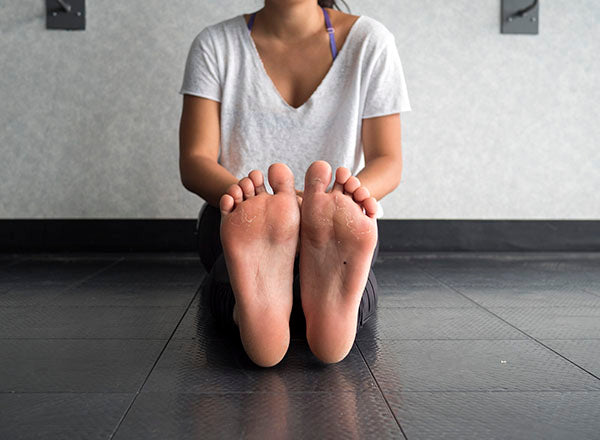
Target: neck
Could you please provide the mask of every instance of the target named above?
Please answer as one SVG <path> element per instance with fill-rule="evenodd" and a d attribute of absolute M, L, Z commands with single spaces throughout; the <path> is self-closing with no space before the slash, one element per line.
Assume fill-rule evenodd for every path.
<path fill-rule="evenodd" d="M 263 8 L 258 11 L 255 18 L 254 26 L 259 23 L 260 32 L 264 34 L 283 41 L 290 42 L 300 41 L 314 35 L 318 32 L 322 32 L 324 25 L 324 19 L 322 11 L 316 0 L 299 0 L 295 1 L 283 0 L 265 0 L 265 4 Z"/>

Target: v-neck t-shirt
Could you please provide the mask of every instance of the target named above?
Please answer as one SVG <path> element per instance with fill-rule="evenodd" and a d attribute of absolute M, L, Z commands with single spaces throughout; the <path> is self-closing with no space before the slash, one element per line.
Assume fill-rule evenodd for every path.
<path fill-rule="evenodd" d="M 317 160 L 327 161 L 332 166 L 332 187 L 337 166 L 345 166 L 355 175 L 365 166 L 361 135 L 362 119 L 403 112 L 411 110 L 402 64 L 395 42 L 395 36 L 378 20 L 362 14 L 355 20 L 341 48 L 326 74 L 312 94 L 300 107 L 293 107 L 284 100 L 267 73 L 242 14 L 204 27 L 193 40 L 188 52 L 182 85 L 178 93 L 202 97 L 220 102 L 220 146 L 218 162 L 239 179 L 254 169 L 261 170 L 266 177 L 268 168 L 273 163 L 282 162 L 289 166 L 294 175 L 296 189 L 303 190 L 305 173 L 311 163 Z M 378 219 L 384 214 L 378 201 Z M 265 178 L 265 186 L 272 191 Z"/>

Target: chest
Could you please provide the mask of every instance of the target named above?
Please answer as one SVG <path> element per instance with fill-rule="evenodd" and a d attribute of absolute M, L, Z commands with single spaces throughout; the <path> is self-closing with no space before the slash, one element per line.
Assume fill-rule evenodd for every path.
<path fill-rule="evenodd" d="M 272 42 L 260 41 L 255 41 L 256 48 L 265 71 L 282 98 L 291 106 L 297 108 L 307 101 L 322 81 L 333 64 L 333 59 L 327 35 L 321 35 L 320 37 L 300 45 L 283 45 Z"/>

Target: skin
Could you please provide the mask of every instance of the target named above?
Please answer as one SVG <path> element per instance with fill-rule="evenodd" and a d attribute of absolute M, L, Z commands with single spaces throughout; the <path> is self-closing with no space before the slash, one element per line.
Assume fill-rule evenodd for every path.
<path fill-rule="evenodd" d="M 266 71 L 283 99 L 294 107 L 299 107 L 310 97 L 331 66 L 332 62 L 328 35 L 323 28 L 323 14 L 316 0 L 266 0 L 264 8 L 258 11 L 251 33 Z M 249 176 L 241 180 L 218 163 L 220 132 L 220 102 L 184 94 L 180 128 L 180 169 L 181 181 L 185 188 L 198 195 L 213 206 L 224 208 L 223 201 L 233 206 L 234 195 L 243 192 L 253 176 Z M 343 176 L 342 194 L 361 204 L 368 199 L 371 206 L 399 186 L 402 168 L 400 113 L 362 120 L 362 139 L 366 166 L 355 176 Z M 338 52 L 343 45 L 347 35 L 357 16 L 327 8 L 335 31 Z M 335 353 L 334 343 L 322 343 L 314 337 L 310 348 L 322 346 L 312 351 L 325 362 L 336 362 L 345 356 L 351 341 Z M 264 344 L 254 344 L 254 352 L 262 351 L 266 353 L 259 365 L 267 366 L 274 365 L 285 351 L 285 341 L 283 336 L 279 354 L 273 355 L 263 349 Z M 302 209 L 304 192 L 295 188 L 297 202 Z M 313 328 L 321 327 L 320 318 L 306 317 L 309 324 L 314 321 Z M 368 262 L 373 251 L 368 246 L 363 259 Z M 302 234 L 298 234 L 296 253 L 300 251 Z M 238 317 L 234 312 L 234 319 L 239 326 Z M 368 215 L 374 220 L 374 211 Z M 336 341 L 333 332 L 330 341 Z M 353 334 L 350 328 L 346 333 Z M 244 18 L 249 21 L 249 14 Z M 320 330 L 314 334 L 324 333 Z"/>
<path fill-rule="evenodd" d="M 263 9 L 258 12 L 252 31 L 261 59 L 274 84 L 283 98 L 294 106 L 298 106 L 310 96 L 332 63 L 327 32 L 323 30 L 322 13 L 315 0 L 267 0 Z M 220 102 L 184 94 L 180 126 L 180 156 L 179 160 L 181 181 L 185 188 L 198 195 L 214 207 L 218 207 L 220 198 L 234 184 L 241 180 L 218 163 L 220 132 Z M 375 199 L 379 200 L 396 188 L 400 184 L 402 169 L 401 134 L 400 113 L 379 117 L 362 119 L 362 139 L 365 158 L 365 166 L 356 177 Z M 336 32 L 336 43 L 340 49 L 356 16 L 327 8 Z M 297 188 L 297 193 L 302 197 L 302 192 Z"/>
<path fill-rule="evenodd" d="M 292 172 L 284 163 L 277 163 L 269 166 L 268 179 L 275 195 L 266 192 L 261 171 L 254 170 L 237 184 L 232 186 L 220 200 L 221 221 L 220 232 L 224 255 L 235 300 L 233 316 L 246 352 L 257 365 L 268 367 L 279 363 L 287 351 L 290 341 L 289 320 L 293 304 L 293 286 L 296 244 L 301 241 L 299 261 L 299 277 L 302 309 L 306 320 L 306 335 L 309 346 L 314 355 L 326 364 L 338 362 L 347 356 L 355 339 L 359 307 L 369 274 L 370 266 L 377 240 L 376 202 L 363 187 L 357 185 L 348 168 L 340 167 L 335 172 L 335 183 L 329 192 L 325 191 L 332 176 L 331 166 L 326 161 L 314 161 L 305 174 L 305 198 L 300 208 L 297 203 Z"/>

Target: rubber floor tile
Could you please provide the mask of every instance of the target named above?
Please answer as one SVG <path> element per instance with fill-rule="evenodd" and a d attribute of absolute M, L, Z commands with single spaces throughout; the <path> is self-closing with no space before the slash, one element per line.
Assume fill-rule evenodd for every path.
<path fill-rule="evenodd" d="M 492 287 L 555 287 L 568 285 L 573 279 L 569 277 L 568 272 L 538 265 L 533 265 L 526 261 L 512 261 L 488 259 L 478 260 L 475 256 L 470 259 L 451 261 L 432 261 L 425 265 L 418 262 L 420 268 L 440 281 L 453 286 Z"/>
<path fill-rule="evenodd" d="M 453 252 L 407 252 L 411 262 L 421 267 L 430 267 L 434 268 L 445 267 L 496 267 L 501 264 L 524 267 L 531 267 L 539 270 L 560 271 L 571 268 L 580 269 L 590 269 L 597 268 L 600 261 L 600 254 L 596 252 L 566 252 L 562 251 L 552 252 L 534 252 L 502 251 L 498 252 L 488 251 L 469 251 Z"/>
<path fill-rule="evenodd" d="M 365 325 L 357 335 L 357 340 L 384 339 L 528 339 L 525 335 L 481 308 L 379 308 L 375 316 L 369 319 Z"/>
<path fill-rule="evenodd" d="M 440 263 L 445 264 L 446 262 L 461 261 L 494 261 L 517 262 L 528 263 L 532 262 L 537 263 L 555 262 L 556 260 L 575 261 L 600 261 L 600 256 L 595 252 L 536 251 L 528 251 L 524 252 L 516 251 L 430 251 L 426 252 L 403 252 L 398 254 L 410 256 L 411 261 Z"/>
<path fill-rule="evenodd" d="M 585 285 L 581 285 L 582 289 L 591 294 L 600 297 L 600 281 L 595 282 L 585 283 Z"/>
<path fill-rule="evenodd" d="M 381 262 L 378 261 L 373 268 L 378 284 L 383 286 L 400 287 L 435 287 L 441 284 L 425 272 L 412 264 L 408 263 L 400 263 L 394 260 Z"/>
<path fill-rule="evenodd" d="M 45 303 L 51 305 L 53 304 L 53 299 L 60 296 L 64 292 L 68 290 L 73 284 L 68 284 L 64 283 L 58 284 L 32 284 L 18 283 L 15 285 L 10 285 L 0 286 L 0 307 L 13 306 L 33 306 Z"/>
<path fill-rule="evenodd" d="M 186 307 L 195 294 L 196 287 L 188 284 L 121 284 L 89 284 L 85 282 L 71 287 L 70 286 L 26 285 L 11 288 L 0 294 L 0 306 L 150 306 L 173 306 Z"/>
<path fill-rule="evenodd" d="M 541 342 L 576 364 L 581 367 L 600 378 L 600 338 L 593 340 L 542 340 Z"/>
<path fill-rule="evenodd" d="M 8 266 L 13 265 L 17 263 L 23 259 L 19 254 L 14 254 L 0 253 L 0 268 L 4 268 Z"/>
<path fill-rule="evenodd" d="M 199 259 L 149 259 L 123 260 L 89 280 L 90 284 L 115 283 L 169 283 L 192 284 L 199 285 L 205 274 L 205 271 Z"/>
<path fill-rule="evenodd" d="M 123 340 L 36 340 L 0 340 L 0 392 L 86 392 L 127 393 L 136 392 L 143 382 L 167 341 Z"/>
<path fill-rule="evenodd" d="M 202 303 L 198 297 L 196 297 L 186 312 L 173 337 L 175 339 L 232 339 L 232 333 L 220 329 L 217 325 L 207 305 Z"/>
<path fill-rule="evenodd" d="M 462 293 L 484 307 L 596 307 L 600 307 L 600 297 L 591 294 L 580 288 L 571 286 L 561 286 L 557 287 L 549 287 L 543 288 L 529 287 L 461 287 L 457 289 Z"/>
<path fill-rule="evenodd" d="M 403 391 L 575 391 L 600 390 L 600 381 L 534 341 L 524 340 L 479 340 L 459 341 L 423 340 L 419 341 L 378 340 L 374 341 L 358 341 L 359 347 L 384 393 Z"/>
<path fill-rule="evenodd" d="M 464 269 L 458 270 L 446 270 L 440 269 L 433 271 L 427 270 L 441 282 L 450 286 L 459 288 L 463 286 L 472 287 L 528 287 L 551 288 L 569 286 L 569 281 L 558 274 L 541 272 L 534 270 L 516 269 L 508 267 L 501 267 L 486 269 L 475 267 L 468 270 Z"/>
<path fill-rule="evenodd" d="M 68 284 L 82 280 L 109 266 L 114 263 L 115 259 L 82 259 L 75 258 L 71 259 L 45 260 L 24 260 L 16 264 L 6 267 L 0 268 L 0 285 L 14 285 L 16 286 L 26 284 Z"/>
<path fill-rule="evenodd" d="M 600 307 L 576 307 L 570 308 L 564 307 L 542 308 L 515 308 L 493 307 L 491 311 L 534 338 L 539 339 L 600 339 Z"/>
<path fill-rule="evenodd" d="M 141 260 L 145 261 L 149 260 L 158 261 L 199 261 L 199 257 L 197 251 L 175 251 L 171 252 L 163 251 L 157 252 L 122 252 L 121 254 L 124 260 L 131 261 L 137 261 Z"/>
<path fill-rule="evenodd" d="M 53 306 L 51 307 L 0 307 L 0 338 L 5 339 L 30 338 L 103 338 L 126 339 L 168 339 L 186 310 L 181 307 L 120 307 L 100 306 L 88 307 L 66 306 Z"/>
<path fill-rule="evenodd" d="M 203 284 L 198 289 L 198 293 L 194 299 L 177 329 L 173 339 L 239 339 L 239 330 L 235 327 L 225 329 L 220 327 L 213 316 L 206 298 L 203 294 Z M 297 340 L 306 341 L 306 329 L 304 317 L 300 302 L 293 305 L 290 321 L 290 336 L 291 340 Z"/>
<path fill-rule="evenodd" d="M 262 368 L 252 363 L 239 342 L 218 340 L 171 340 L 144 387 L 144 391 L 181 393 L 182 392 L 205 393 L 234 392 L 267 392 L 278 391 L 270 386 L 275 382 L 271 378 L 276 375 L 282 380 L 285 387 L 290 392 L 335 390 L 355 392 L 366 389 L 375 389 L 375 384 L 363 359 L 355 346 L 344 360 L 336 364 L 326 365 L 319 361 L 311 352 L 305 341 L 293 341 L 282 361 L 274 367 Z"/>
<path fill-rule="evenodd" d="M 145 393 L 140 394 L 116 434 L 115 440 L 144 439 L 240 439 L 330 439 L 334 440 L 347 438 L 384 439 L 400 439 L 404 438 L 389 409 L 378 391 L 345 392 L 337 390 L 325 393 L 288 393 L 283 380 L 277 376 L 270 376 L 273 382 L 269 388 L 280 390 L 276 392 L 228 394 L 179 394 Z"/>
<path fill-rule="evenodd" d="M 409 439 L 486 440 L 561 440 L 565 439 L 592 440 L 598 439 L 600 428 L 600 392 L 485 392 L 473 393 L 454 392 L 450 393 L 403 393 L 386 395 L 406 434 Z"/>
<path fill-rule="evenodd" d="M 220 327 L 212 315 L 208 304 L 200 298 L 201 293 L 194 299 L 172 338 L 177 339 L 239 339 L 239 331 L 236 327 L 225 329 Z M 306 330 L 303 312 L 301 309 L 296 310 L 294 305 L 290 321 L 290 336 L 291 340 L 297 340 L 306 341 Z"/>
<path fill-rule="evenodd" d="M 378 307 L 430 307 L 437 308 L 450 307 L 454 308 L 458 307 L 475 308 L 479 306 L 467 298 L 453 290 L 440 284 L 433 286 L 413 286 L 409 287 L 401 285 L 391 286 L 378 284 Z"/>
<path fill-rule="evenodd" d="M 38 439 L 53 440 L 76 439 L 103 440 L 109 438 L 132 399 L 133 395 L 112 393 L 108 394 L 30 393 L 26 394 L 0 394 L 0 439 Z"/>

